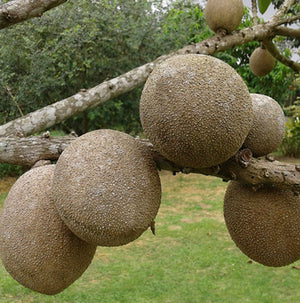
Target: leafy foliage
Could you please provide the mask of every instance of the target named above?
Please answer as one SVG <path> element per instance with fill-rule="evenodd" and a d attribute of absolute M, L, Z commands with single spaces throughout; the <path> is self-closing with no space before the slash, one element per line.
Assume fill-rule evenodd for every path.
<path fill-rule="evenodd" d="M 286 156 L 300 157 L 300 96 L 298 96 L 293 104 L 284 108 L 285 113 L 289 118 L 286 124 L 286 128 L 285 137 L 280 147 L 280 151 Z M 295 87 L 299 90 L 300 86 L 300 75 L 298 74 L 294 83 Z"/>
<path fill-rule="evenodd" d="M 81 89 L 91 87 L 107 79 L 113 78 L 140 65 L 153 60 L 162 54 L 167 53 L 189 42 L 197 33 L 201 33 L 204 22 L 203 12 L 197 7 L 193 6 L 189 1 L 179 1 L 173 4 L 176 8 L 171 6 L 165 8 L 162 1 L 147 1 L 143 0 L 131 1 L 80 1 L 76 0 L 65 4 L 54 9 L 45 14 L 38 20 L 33 19 L 0 32 L 0 38 L 2 42 L 0 49 L 0 87 L 4 88 L 0 90 L 0 123 L 3 124 L 17 117 L 72 95 Z M 139 132 L 141 128 L 138 115 L 138 104 L 141 87 L 99 107 L 92 109 L 66 121 L 60 126 L 66 131 L 74 129 L 79 135 L 95 128 L 103 127 L 118 128 L 127 132 Z M 185 27 L 189 27 L 190 34 L 186 36 Z"/>

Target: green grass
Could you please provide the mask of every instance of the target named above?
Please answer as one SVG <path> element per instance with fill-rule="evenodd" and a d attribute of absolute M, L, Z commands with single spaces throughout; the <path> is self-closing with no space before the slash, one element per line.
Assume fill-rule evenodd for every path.
<path fill-rule="evenodd" d="M 234 302 L 269 303 L 300 303 L 300 293 L 299 289 L 300 271 L 291 267 L 300 265 L 299 261 L 292 265 L 280 268 L 271 268 L 252 262 L 235 247 L 228 234 L 223 220 L 222 209 L 222 201 L 226 186 L 220 179 L 198 175 L 178 175 L 174 177 L 171 173 L 163 172 L 162 177 L 163 194 L 161 207 L 156 220 L 156 237 L 148 230 L 136 241 L 126 246 L 111 248 L 99 247 L 92 263 L 83 276 L 68 288 L 56 296 L 48 296 L 39 294 L 22 287 L 9 276 L 0 264 L 0 303 L 16 302 L 29 303 L 58 302 L 71 303 L 92 303 L 96 302 L 105 303 L 165 303 L 169 302 L 188 303 L 230 303 Z M 0 204 L 4 197 L 3 193 L 0 197 Z"/>

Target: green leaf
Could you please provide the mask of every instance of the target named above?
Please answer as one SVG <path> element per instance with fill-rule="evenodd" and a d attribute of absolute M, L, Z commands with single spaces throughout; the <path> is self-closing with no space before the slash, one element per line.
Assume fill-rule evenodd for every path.
<path fill-rule="evenodd" d="M 265 14 L 264 13 L 267 9 L 269 6 L 271 2 L 271 0 L 258 0 L 258 4 L 259 10 L 261 14 Z"/>

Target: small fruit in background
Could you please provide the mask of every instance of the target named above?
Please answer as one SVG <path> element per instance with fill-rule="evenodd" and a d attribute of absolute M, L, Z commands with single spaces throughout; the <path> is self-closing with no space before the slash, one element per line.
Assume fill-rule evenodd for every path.
<path fill-rule="evenodd" d="M 275 58 L 265 49 L 261 47 L 259 47 L 254 50 L 249 59 L 249 66 L 252 73 L 256 76 L 261 77 L 266 75 L 271 72 L 274 67 L 275 63 Z"/>
<path fill-rule="evenodd" d="M 254 117 L 253 124 L 248 135 L 245 140 L 243 146 L 250 149 L 255 157 L 263 156 L 275 151 L 275 149 L 279 147 L 284 137 L 285 129 L 285 116 L 283 111 L 279 104 L 275 100 L 268 96 L 260 94 L 250 94 L 252 100 Z"/>

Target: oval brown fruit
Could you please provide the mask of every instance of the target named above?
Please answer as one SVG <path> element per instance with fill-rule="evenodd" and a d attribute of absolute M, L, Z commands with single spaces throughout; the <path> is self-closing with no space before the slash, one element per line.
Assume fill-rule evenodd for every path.
<path fill-rule="evenodd" d="M 278 267 L 288 265 L 300 259 L 300 196 L 296 196 L 291 190 L 287 190 L 271 187 L 262 188 L 255 191 L 249 186 L 235 181 L 229 183 L 224 200 L 224 214 L 226 225 L 231 237 L 239 249 L 247 256 L 255 261 L 267 266 Z"/>
<path fill-rule="evenodd" d="M 54 192 L 55 202 L 61 216 L 70 229 L 80 238 L 90 243 L 101 246 L 117 246 L 126 244 L 136 239 L 146 230 L 150 227 L 158 211 L 160 205 L 161 191 L 160 179 L 150 150 L 144 145 L 127 134 L 112 130 L 96 130 L 80 136 L 68 146 L 61 155 L 56 165 L 54 180 Z"/>
<path fill-rule="evenodd" d="M 4 266 L 10 275 L 17 281 L 24 286 L 30 289 L 44 294 L 53 295 L 59 293 L 81 276 L 91 262 L 96 250 L 96 246 L 88 244 L 77 237 L 70 231 L 61 219 L 51 198 L 51 188 L 54 169 L 54 165 L 49 165 L 32 169 L 20 177 L 11 188 L 5 201 L 0 216 L 0 255 Z"/>
<path fill-rule="evenodd" d="M 240 23 L 243 15 L 243 4 L 242 0 L 208 0 L 205 9 L 205 18 L 206 22 L 210 29 L 216 32 L 220 29 L 225 29 L 229 33 L 236 29 Z"/>
<path fill-rule="evenodd" d="M 283 111 L 279 104 L 275 100 L 270 97 L 264 95 L 258 94 L 250 94 L 252 100 L 254 117 L 253 124 L 248 135 L 245 140 L 244 145 L 245 148 L 248 148 L 252 151 L 253 155 L 257 157 L 269 154 L 279 147 L 284 137 L 285 129 L 285 116 Z"/>
<path fill-rule="evenodd" d="M 275 63 L 275 59 L 274 58 L 266 49 L 259 47 L 254 50 L 249 59 L 249 66 L 252 73 L 257 76 L 260 77 L 264 76 L 271 72 L 274 67 Z"/>
<path fill-rule="evenodd" d="M 144 131 L 156 150 L 160 152 L 164 157 L 180 166 L 197 168 L 214 166 L 227 160 L 239 150 L 250 130 L 253 120 L 252 103 L 248 89 L 243 81 L 233 68 L 222 61 L 211 56 L 191 54 L 171 57 L 156 67 L 148 78 L 142 92 L 140 103 L 140 117 Z"/>

